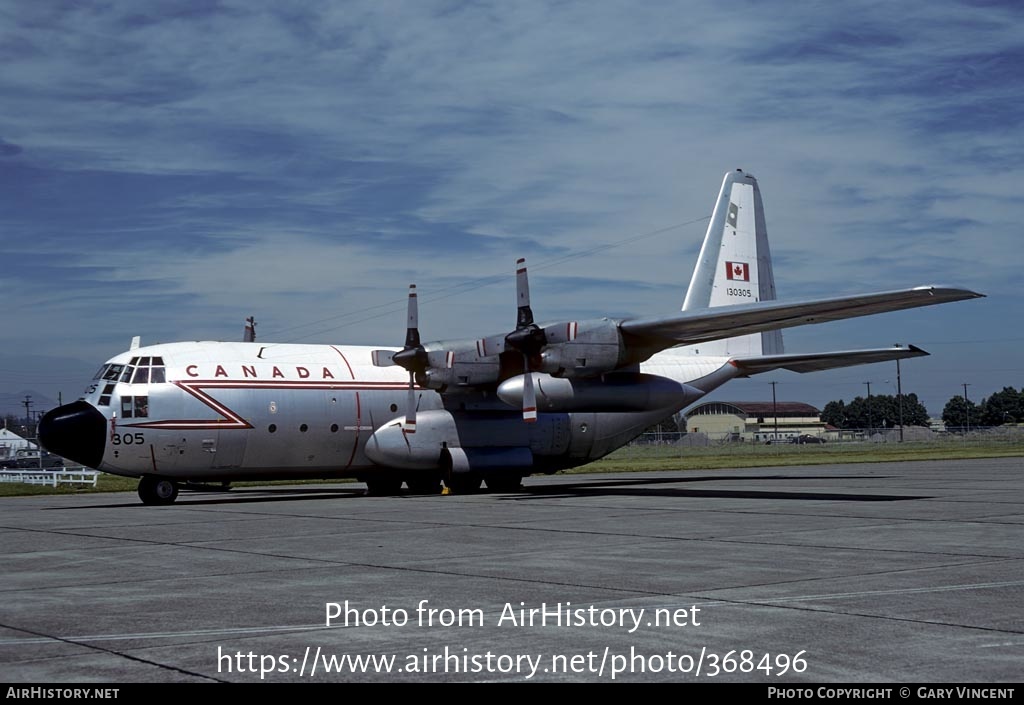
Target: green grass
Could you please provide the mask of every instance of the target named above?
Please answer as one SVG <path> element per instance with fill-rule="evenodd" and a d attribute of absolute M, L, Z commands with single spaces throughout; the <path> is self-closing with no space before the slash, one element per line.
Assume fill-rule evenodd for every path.
<path fill-rule="evenodd" d="M 1024 440 L 972 440 L 965 442 L 950 439 L 939 442 L 875 443 L 834 443 L 822 445 L 778 445 L 730 444 L 701 447 L 687 447 L 679 445 L 628 445 L 599 461 L 565 472 L 580 473 L 642 472 L 673 470 L 703 470 L 728 468 L 940 460 L 1010 457 L 1024 457 Z M 135 492 L 139 480 L 100 473 L 95 489 L 66 486 L 51 487 L 14 483 L 0 483 L 0 496 L 83 494 L 110 492 Z M 256 486 L 337 483 L 352 480 L 318 480 L 233 483 L 233 486 Z"/>
<path fill-rule="evenodd" d="M 0 483 L 0 496 L 63 495 L 86 494 L 117 492 L 137 492 L 138 479 L 101 473 L 98 477 L 96 487 L 79 487 L 64 485 L 60 485 L 56 487 L 15 483 Z M 298 480 L 247 482 L 233 482 L 231 487 L 315 484 L 355 482 L 348 478 L 327 480 Z"/>
<path fill-rule="evenodd" d="M 878 443 L 838 443 L 819 445 L 774 445 L 732 444 L 698 447 L 639 445 L 627 446 L 596 462 L 568 472 L 614 472 L 711 469 L 751 467 L 942 460 L 1009 457 L 1024 457 L 1024 442 L 988 441 L 971 441 L 963 443 L 952 440 L 937 442 Z"/>

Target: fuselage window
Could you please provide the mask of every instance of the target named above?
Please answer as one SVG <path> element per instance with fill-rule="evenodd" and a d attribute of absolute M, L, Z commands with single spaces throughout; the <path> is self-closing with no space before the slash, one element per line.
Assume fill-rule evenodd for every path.
<path fill-rule="evenodd" d="M 134 375 L 132 379 L 132 384 L 149 383 L 149 375 L 150 369 L 146 367 L 140 367 L 136 369 L 136 370 Z"/>
<path fill-rule="evenodd" d="M 132 366 L 127 366 L 124 371 L 120 379 L 121 382 L 130 382 L 131 380 L 134 369 Z"/>
<path fill-rule="evenodd" d="M 162 383 L 166 381 L 165 376 L 165 369 L 162 367 L 152 367 L 150 374 L 150 383 Z M 159 357 L 154 359 L 160 359 Z"/>
<path fill-rule="evenodd" d="M 121 401 L 121 418 L 144 418 L 148 417 L 148 396 L 124 396 Z"/>
<path fill-rule="evenodd" d="M 97 372 L 92 379 L 94 380 L 98 380 L 102 378 L 108 367 L 108 365 L 103 365 Z"/>

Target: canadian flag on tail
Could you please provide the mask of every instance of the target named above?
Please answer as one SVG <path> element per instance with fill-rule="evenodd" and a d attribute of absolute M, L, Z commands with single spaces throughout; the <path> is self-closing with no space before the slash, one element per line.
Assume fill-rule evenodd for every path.
<path fill-rule="evenodd" d="M 737 262 L 725 262 L 726 268 L 727 279 L 731 280 L 750 281 L 750 275 L 749 264 Z"/>

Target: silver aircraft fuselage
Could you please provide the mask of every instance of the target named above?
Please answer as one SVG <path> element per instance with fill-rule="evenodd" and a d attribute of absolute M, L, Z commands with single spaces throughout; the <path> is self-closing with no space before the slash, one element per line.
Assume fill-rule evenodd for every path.
<path fill-rule="evenodd" d="M 139 348 L 111 358 L 88 385 L 76 411 L 64 420 L 58 437 L 76 440 L 73 446 L 56 448 L 67 457 L 108 473 L 136 477 L 151 475 L 183 480 L 222 481 L 265 478 L 365 477 L 382 468 L 414 472 L 436 468 L 436 449 L 431 464 L 379 449 L 377 441 L 392 428 L 399 449 L 418 443 L 432 450 L 444 443 L 463 448 L 527 449 L 531 458 L 524 472 L 550 472 L 594 461 L 628 442 L 649 425 L 667 417 L 738 374 L 725 358 L 684 358 L 667 350 L 642 365 L 640 371 L 683 383 L 661 395 L 655 409 L 644 406 L 650 397 L 641 375 L 627 375 L 616 396 L 625 410 L 542 412 L 538 423 L 525 424 L 517 408 L 490 394 L 470 390 L 442 395 L 430 389 L 417 388 L 418 433 L 406 434 L 401 423 L 407 396 L 406 372 L 398 367 L 375 367 L 371 360 L 372 347 L 251 343 L 195 342 L 163 344 Z M 536 374 L 543 408 L 572 408 L 571 400 L 543 396 L 556 380 Z M 430 438 L 433 428 L 451 426 L 454 438 Z"/>

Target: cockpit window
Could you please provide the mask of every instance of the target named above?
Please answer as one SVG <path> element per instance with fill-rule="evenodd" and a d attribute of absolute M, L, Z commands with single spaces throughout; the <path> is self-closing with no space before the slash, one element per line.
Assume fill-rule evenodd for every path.
<path fill-rule="evenodd" d="M 133 373 L 130 380 L 132 384 L 162 383 L 166 381 L 165 370 L 162 357 L 142 357 L 133 359 L 133 362 L 137 362 L 138 366 L 133 369 L 128 367 Z M 123 377 L 121 381 L 130 381 Z"/>
<path fill-rule="evenodd" d="M 102 392 L 98 402 L 98 406 L 110 406 L 111 396 L 114 392 L 115 386 L 114 384 L 106 384 Z"/>
<path fill-rule="evenodd" d="M 124 368 L 124 365 L 110 364 L 103 375 L 103 380 L 117 381 L 119 378 Z"/>
<path fill-rule="evenodd" d="M 166 375 L 163 357 L 133 357 L 128 364 L 106 364 L 99 370 L 94 378 L 117 382 L 135 384 L 143 384 L 162 383 L 166 382 Z"/>

